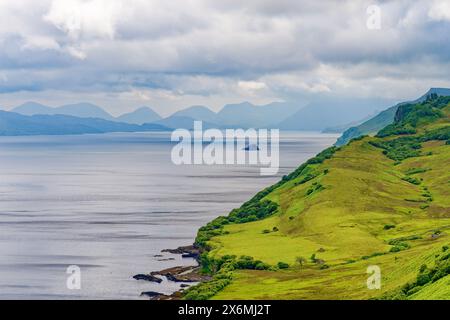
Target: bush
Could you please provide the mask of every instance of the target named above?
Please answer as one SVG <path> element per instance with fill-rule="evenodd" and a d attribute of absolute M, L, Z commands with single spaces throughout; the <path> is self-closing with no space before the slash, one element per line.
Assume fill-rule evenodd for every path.
<path fill-rule="evenodd" d="M 314 183 L 312 187 L 307 190 L 306 194 L 307 196 L 311 194 L 316 191 L 320 191 L 324 189 L 325 189 L 322 184 L 315 182 L 317 183 Z"/>
<path fill-rule="evenodd" d="M 209 281 L 201 283 L 195 286 L 189 288 L 182 294 L 184 294 L 183 298 L 189 300 L 206 300 L 218 293 L 221 290 L 231 283 L 232 276 L 230 272 L 224 272 L 216 275 Z"/>
<path fill-rule="evenodd" d="M 233 262 L 233 265 L 235 269 L 239 269 L 260 270 L 266 270 L 270 268 L 270 265 L 266 264 L 259 260 L 254 260 L 254 258 L 249 256 L 241 256 L 240 258 Z"/>
<path fill-rule="evenodd" d="M 284 262 L 278 262 L 277 265 L 278 268 L 281 269 L 285 269 L 289 268 L 289 264 Z"/>
<path fill-rule="evenodd" d="M 406 171 L 406 175 L 411 175 L 421 173 L 427 172 L 428 171 L 432 169 L 420 168 L 412 168 Z"/>
<path fill-rule="evenodd" d="M 381 252 L 375 252 L 375 253 L 368 255 L 362 257 L 363 260 L 365 260 L 369 259 L 373 257 L 385 255 L 385 253 Z"/>
<path fill-rule="evenodd" d="M 410 245 L 408 243 L 404 242 L 398 242 L 394 244 L 394 245 L 390 250 L 390 252 L 394 253 L 395 252 L 399 252 L 410 248 Z"/>
<path fill-rule="evenodd" d="M 298 181 L 294 184 L 296 185 L 300 185 L 305 183 L 317 177 L 319 174 L 312 172 L 310 172 L 308 173 Z"/>
<path fill-rule="evenodd" d="M 401 179 L 415 185 L 420 185 L 421 183 L 421 181 L 417 179 L 412 177 L 406 176 Z"/>

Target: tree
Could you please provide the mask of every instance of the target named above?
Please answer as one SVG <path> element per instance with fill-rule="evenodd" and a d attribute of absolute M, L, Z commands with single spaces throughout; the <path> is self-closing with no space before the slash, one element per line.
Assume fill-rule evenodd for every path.
<path fill-rule="evenodd" d="M 300 256 L 296 258 L 296 261 L 302 268 L 305 263 L 306 265 L 307 260 L 304 257 Z"/>

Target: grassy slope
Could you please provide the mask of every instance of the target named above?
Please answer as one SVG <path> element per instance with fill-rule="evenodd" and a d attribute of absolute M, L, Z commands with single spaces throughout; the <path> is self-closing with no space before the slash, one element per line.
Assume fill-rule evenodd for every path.
<path fill-rule="evenodd" d="M 322 164 L 310 165 L 310 169 L 320 174 L 315 178 L 303 184 L 298 184 L 302 176 L 286 183 L 265 197 L 279 204 L 278 214 L 263 220 L 241 224 L 230 224 L 225 226 L 225 234 L 211 238 L 209 244 L 212 248 L 208 256 L 217 258 L 224 255 L 247 255 L 272 265 L 280 261 L 289 263 L 290 269 L 273 271 L 234 270 L 232 283 L 215 295 L 214 299 L 363 299 L 377 297 L 415 279 L 421 264 L 433 263 L 434 255 L 446 244 L 450 242 L 447 235 L 450 231 L 450 178 L 448 169 L 450 165 L 450 146 L 443 141 L 431 141 L 423 143 L 422 156 L 405 159 L 399 164 L 389 159 L 368 142 L 379 138 L 367 137 L 342 148 Z M 425 287 L 412 297 L 417 299 L 450 297 L 449 276 Z M 367 277 L 366 270 L 369 265 L 381 266 L 382 278 L 382 290 L 368 290 L 366 284 Z M 389 240 L 419 235 L 421 239 L 406 241 L 411 248 L 390 254 Z M 424 130 L 449 125 L 450 105 L 443 109 L 446 117 L 420 129 Z M 403 180 L 406 172 L 413 168 L 430 169 L 410 176 L 422 180 L 419 186 Z M 309 260 L 312 254 L 324 261 L 329 269 L 321 269 L 320 265 Z M 307 190 L 319 184 L 326 188 L 307 195 Z M 433 202 L 427 202 L 424 196 L 425 187 L 433 197 Z M 302 266 L 295 262 L 297 257 L 304 257 L 308 262 Z M 441 236 L 435 239 L 430 236 L 437 230 L 443 231 Z M 261 231 L 277 227 L 278 231 L 267 233 Z M 394 229 L 385 230 L 385 225 L 395 225 Z M 375 253 L 385 253 L 382 255 L 366 258 Z"/>

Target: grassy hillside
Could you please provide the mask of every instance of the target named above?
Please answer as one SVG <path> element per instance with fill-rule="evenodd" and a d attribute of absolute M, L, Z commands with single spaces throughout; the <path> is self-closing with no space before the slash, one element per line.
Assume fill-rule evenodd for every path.
<path fill-rule="evenodd" d="M 404 102 L 391 107 L 379 113 L 379 114 L 357 126 L 352 127 L 346 130 L 338 139 L 335 146 L 341 146 L 347 144 L 351 140 L 355 138 L 359 137 L 363 135 L 375 135 L 380 130 L 384 128 L 384 127 L 393 123 L 397 109 L 403 105 L 407 104 L 411 104 L 422 103 L 430 95 L 446 96 L 450 96 L 450 89 L 442 88 L 431 88 L 427 93 L 416 100 L 412 102 L 408 103 Z"/>
<path fill-rule="evenodd" d="M 196 243 L 205 250 L 201 260 L 204 271 L 214 274 L 213 280 L 187 290 L 185 297 L 191 299 L 364 299 L 372 298 L 395 299 L 448 299 L 450 295 L 450 253 L 448 249 L 450 228 L 450 98 L 431 96 L 424 103 L 408 105 L 396 112 L 394 124 L 387 127 L 376 136 L 359 138 L 340 148 L 329 148 L 304 164 L 277 184 L 264 190 L 228 216 L 218 218 L 199 230 Z M 380 266 L 382 279 L 380 290 L 367 289 L 367 266 Z"/>

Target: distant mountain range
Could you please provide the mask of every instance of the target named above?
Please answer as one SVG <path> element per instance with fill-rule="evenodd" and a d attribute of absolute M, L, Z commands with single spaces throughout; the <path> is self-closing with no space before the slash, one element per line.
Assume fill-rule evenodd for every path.
<path fill-rule="evenodd" d="M 193 106 L 175 113 L 171 116 L 157 123 L 169 124 L 175 127 L 185 127 L 186 119 L 200 120 L 204 122 L 209 126 L 220 128 L 261 128 L 276 127 L 279 122 L 290 116 L 300 109 L 304 105 L 284 102 L 277 102 L 260 106 L 256 106 L 248 102 L 244 102 L 237 104 L 229 104 L 224 106 L 220 111 L 216 113 L 204 106 Z"/>
<path fill-rule="evenodd" d="M 124 123 L 114 121 L 110 121 L 98 118 L 83 118 L 66 115 L 36 115 L 28 116 L 12 112 L 0 111 L 0 136 L 36 135 L 61 135 L 76 134 L 97 133 L 120 132 L 133 132 L 156 131 L 162 131 L 169 130 L 169 128 L 156 124 L 150 124 L 140 125 Z"/>
<path fill-rule="evenodd" d="M 375 134 L 380 130 L 386 126 L 394 122 L 395 114 L 399 106 L 409 103 L 417 103 L 422 102 L 431 94 L 436 94 L 439 96 L 450 96 L 450 89 L 444 88 L 431 88 L 429 91 L 417 99 L 413 101 L 407 102 L 403 102 L 395 105 L 379 113 L 379 114 L 357 126 L 352 127 L 346 130 L 338 140 L 337 139 L 336 145 L 339 146 L 343 145 L 353 139 L 363 135 L 371 135 Z"/>
<path fill-rule="evenodd" d="M 27 102 L 23 104 L 11 110 L 11 111 L 19 114 L 32 116 L 33 115 L 54 115 L 58 114 L 84 118 L 99 118 L 112 121 L 116 119 L 101 108 L 97 106 L 90 103 L 83 103 L 71 104 L 58 107 L 54 108 L 47 106 L 34 102 Z"/>
<path fill-rule="evenodd" d="M 141 107 L 130 113 L 127 113 L 115 118 L 100 107 L 90 103 L 85 103 L 71 104 L 58 107 L 51 107 L 35 102 L 27 102 L 11 110 L 13 112 L 25 115 L 54 115 L 58 114 L 84 118 L 98 118 L 110 121 L 115 121 L 133 124 L 141 124 L 154 122 L 160 120 L 161 116 L 148 107 Z"/>
<path fill-rule="evenodd" d="M 368 116 L 388 104 L 383 100 L 377 100 L 323 97 L 308 104 L 288 102 L 276 102 L 259 106 L 247 102 L 226 105 L 218 112 L 214 112 L 205 106 L 193 106 L 176 112 L 165 119 L 149 107 L 141 107 L 132 112 L 114 117 L 100 107 L 90 103 L 69 104 L 54 108 L 35 102 L 27 102 L 11 110 L 12 112 L 2 112 L 0 122 L 0 135 L 37 134 L 58 134 L 102 132 L 164 130 L 183 128 L 191 130 L 195 120 L 202 120 L 204 129 L 213 128 L 277 128 L 281 130 L 308 131 L 344 132 L 335 144 L 341 145 L 356 137 L 366 134 L 373 134 L 393 121 L 396 110 L 401 103 L 385 110 L 368 120 Z M 419 102 L 432 92 L 440 95 L 450 95 L 450 89 L 438 88 L 432 88 L 425 95 L 412 102 Z"/>
<path fill-rule="evenodd" d="M 304 105 L 293 103 L 277 102 L 261 106 L 256 106 L 247 102 L 226 105 L 217 113 L 204 106 L 193 106 L 176 112 L 170 116 L 164 119 L 157 113 L 149 107 L 142 107 L 132 112 L 124 114 L 116 118 L 111 115 L 98 106 L 88 103 L 71 104 L 53 108 L 36 102 L 27 102 L 11 110 L 13 112 L 28 116 L 37 115 L 57 115 L 55 114 L 67 115 L 84 118 L 98 118 L 110 121 L 115 121 L 133 124 L 155 123 L 174 128 L 181 128 L 192 129 L 194 119 L 204 121 L 204 127 L 229 128 L 247 128 L 276 127 L 278 123 L 298 111 Z"/>

